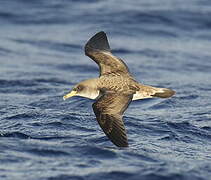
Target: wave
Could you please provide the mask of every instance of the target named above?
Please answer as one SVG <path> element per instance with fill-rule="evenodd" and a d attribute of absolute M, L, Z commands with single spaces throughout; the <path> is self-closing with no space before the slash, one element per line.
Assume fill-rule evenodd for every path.
<path fill-rule="evenodd" d="M 60 51 L 69 53 L 77 51 L 81 49 L 82 49 L 82 47 L 78 45 L 74 44 L 64 43 L 55 42 L 48 40 L 37 40 L 21 39 L 12 39 L 14 42 L 22 44 L 26 44 L 38 47 L 39 48 L 45 48 L 50 49 L 56 51 Z"/>
<path fill-rule="evenodd" d="M 61 174 L 59 175 L 47 177 L 45 177 L 45 179 L 50 180 L 86 180 L 86 178 L 82 176 L 78 175 L 63 174 Z"/>
<path fill-rule="evenodd" d="M 41 156 L 47 156 L 47 157 L 51 156 L 55 157 L 56 156 L 67 156 L 70 154 L 66 152 L 65 151 L 52 149 L 36 148 L 30 148 L 32 149 L 26 151 L 29 153 L 30 153 Z"/>
<path fill-rule="evenodd" d="M 171 129 L 172 130 L 177 132 L 177 134 L 181 134 L 186 135 L 193 139 L 195 138 L 203 140 L 204 139 L 206 141 L 211 138 L 211 135 L 206 131 L 205 131 L 202 129 L 198 127 L 193 125 L 189 122 L 187 121 L 183 121 L 185 122 L 176 122 L 178 123 L 172 122 L 167 122 L 167 127 L 168 125 Z M 187 142 L 191 140 L 189 138 Z"/>
<path fill-rule="evenodd" d="M 28 87 L 36 86 L 37 84 L 38 83 L 34 82 L 31 80 L 24 79 L 20 80 L 18 79 L 14 80 L 10 80 L 0 79 L 0 88 L 5 88 L 17 86 Z"/>
<path fill-rule="evenodd" d="M 60 64 L 62 65 L 57 65 L 57 68 L 60 70 L 62 70 L 74 72 L 83 72 L 81 71 L 86 72 L 91 72 L 95 73 L 94 72 L 98 73 L 98 71 L 99 71 L 97 66 L 93 64 L 93 66 L 85 64 L 84 65 L 72 64 Z"/>
<path fill-rule="evenodd" d="M 8 133 L 0 133 L 0 137 L 11 137 L 23 139 L 28 139 L 32 137 L 24 133 L 18 132 L 10 132 Z"/>

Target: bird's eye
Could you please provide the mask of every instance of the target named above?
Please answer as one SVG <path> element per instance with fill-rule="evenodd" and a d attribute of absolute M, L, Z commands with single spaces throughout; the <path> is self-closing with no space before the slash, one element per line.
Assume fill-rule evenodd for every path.
<path fill-rule="evenodd" d="M 76 87 L 76 91 L 82 91 L 84 87 L 81 85 L 80 85 Z"/>

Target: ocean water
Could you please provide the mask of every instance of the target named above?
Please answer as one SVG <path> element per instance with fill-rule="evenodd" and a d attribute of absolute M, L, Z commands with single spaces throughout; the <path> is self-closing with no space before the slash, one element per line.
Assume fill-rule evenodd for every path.
<path fill-rule="evenodd" d="M 59 1 L 55 0 L 48 1 L 38 0 L 0 0 L 0 7 L 0 151 L 0 180 L 100 180 L 108 179 L 117 180 L 207 180 L 211 179 L 211 0 L 131 0 L 63 0 Z M 106 31 L 114 54 L 124 59 L 130 70 L 137 80 L 145 84 L 161 87 L 171 88 L 177 92 L 175 96 L 169 99 L 149 99 L 133 102 L 127 110 L 124 119 L 128 134 L 130 148 L 117 148 L 107 139 L 98 125 L 92 110 L 92 100 L 78 97 L 63 101 L 62 96 L 68 92 L 74 85 L 82 80 L 98 76 L 98 67 L 93 61 L 84 55 L 83 47 L 87 40 L 98 31 Z"/>

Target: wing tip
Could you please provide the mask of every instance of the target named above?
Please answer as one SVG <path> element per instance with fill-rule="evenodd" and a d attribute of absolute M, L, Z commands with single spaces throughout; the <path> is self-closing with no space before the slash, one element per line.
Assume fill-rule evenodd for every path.
<path fill-rule="evenodd" d="M 128 141 L 127 143 L 126 141 L 125 143 L 118 144 L 114 143 L 117 147 L 121 148 L 125 148 L 129 147 Z"/>
<path fill-rule="evenodd" d="M 110 141 L 115 145 L 120 148 L 124 148 L 129 147 L 129 146 L 127 138 L 125 139 L 120 139 L 122 138 L 118 139 L 116 138 L 118 137 L 112 137 L 106 134 Z"/>
<path fill-rule="evenodd" d="M 103 31 L 99 31 L 101 32 L 96 33 L 94 36 L 89 39 L 85 46 L 85 52 L 86 52 L 91 49 L 97 50 L 110 51 L 110 47 L 108 41 L 106 33 Z"/>

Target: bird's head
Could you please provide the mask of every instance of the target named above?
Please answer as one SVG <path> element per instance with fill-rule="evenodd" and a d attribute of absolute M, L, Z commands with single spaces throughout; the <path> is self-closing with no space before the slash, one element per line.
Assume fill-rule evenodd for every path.
<path fill-rule="evenodd" d="M 71 97 L 76 96 L 87 97 L 85 98 L 95 99 L 99 94 L 99 90 L 97 90 L 96 83 L 93 82 L 96 80 L 92 79 L 89 79 L 91 80 L 86 80 L 81 82 L 77 84 L 72 88 L 71 92 L 70 92 L 64 96 L 63 97 L 64 101 L 65 100 Z"/>
<path fill-rule="evenodd" d="M 74 96 L 82 96 L 82 94 L 84 94 L 86 90 L 85 86 L 83 84 L 79 83 L 80 84 L 75 85 L 71 91 L 72 92 L 70 92 L 64 96 L 63 97 L 64 101 L 65 100 Z"/>

